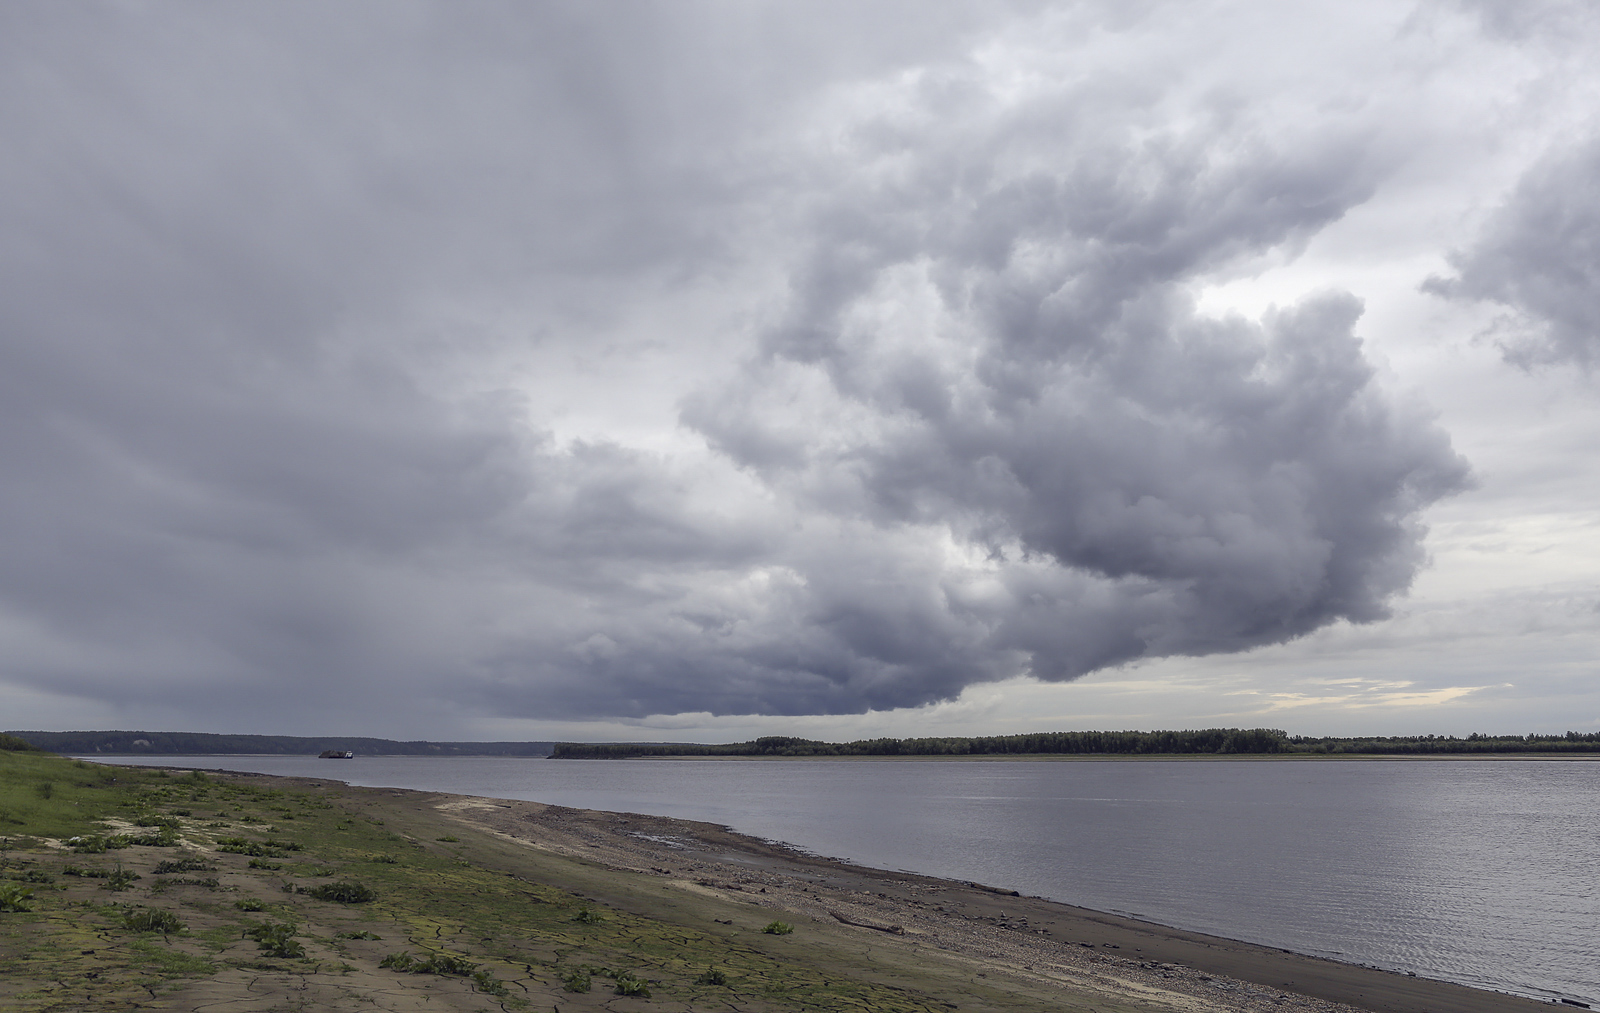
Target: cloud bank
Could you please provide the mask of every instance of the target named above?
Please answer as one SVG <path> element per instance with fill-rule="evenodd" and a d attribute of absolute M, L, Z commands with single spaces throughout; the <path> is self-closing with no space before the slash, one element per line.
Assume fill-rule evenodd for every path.
<path fill-rule="evenodd" d="M 1392 124 L 1326 94 L 1272 96 L 1230 75 L 1243 46 L 1207 57 L 1204 12 L 1189 13 L 1198 40 L 1180 54 L 1155 13 L 1090 5 L 994 5 L 942 20 L 895 9 L 812 11 L 647 3 L 623 24 L 587 4 L 169 9 L 17 7 L 3 32 L 0 301 L 0 605 L 5 680 L 31 691 L 291 729 L 311 702 L 321 711 L 576 719 L 664 714 L 845 714 L 927 704 L 1018 674 L 1053 682 L 1147 659 L 1232 653 L 1385 616 L 1425 563 L 1423 511 L 1470 484 L 1469 468 L 1424 405 L 1394 393 L 1364 348 L 1359 295 L 1328 288 L 1254 317 L 1200 312 L 1199 290 L 1293 258 L 1382 187 L 1403 160 Z M 1538 167 L 1439 290 L 1509 304 L 1549 325 L 1539 356 L 1592 361 L 1597 200 L 1570 198 L 1596 171 L 1593 146 Z"/>

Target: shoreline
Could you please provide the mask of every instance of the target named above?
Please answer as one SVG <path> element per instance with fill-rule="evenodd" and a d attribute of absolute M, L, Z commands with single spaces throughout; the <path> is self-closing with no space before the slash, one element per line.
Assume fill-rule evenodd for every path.
<path fill-rule="evenodd" d="M 333 778 L 291 777 L 216 769 L 219 774 L 313 786 L 330 785 L 377 808 L 427 812 L 514 845 L 518 852 L 563 856 L 600 871 L 586 883 L 597 899 L 658 918 L 686 893 L 767 917 L 775 913 L 808 921 L 808 930 L 856 937 L 896 960 L 918 964 L 930 958 L 984 969 L 973 972 L 993 984 L 1006 979 L 1030 992 L 1042 985 L 1121 995 L 1125 990 L 1199 1003 L 1194 1009 L 1343 1011 L 1352 1009 L 1402 1013 L 1484 1013 L 1547 1008 L 1554 1003 L 1394 972 L 1166 926 L 1156 922 L 1083 908 L 991 886 L 856 865 L 698 821 L 557 806 L 535 802 L 393 788 L 359 788 Z"/>

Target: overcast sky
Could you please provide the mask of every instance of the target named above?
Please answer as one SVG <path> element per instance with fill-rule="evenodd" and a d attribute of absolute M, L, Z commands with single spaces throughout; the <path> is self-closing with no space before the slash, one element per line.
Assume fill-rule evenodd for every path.
<path fill-rule="evenodd" d="M 728 739 L 780 732 L 821 738 L 1263 724 L 1303 734 L 1549 732 L 1600 726 L 1600 6 L 1586 0 L 1254 2 L 467 2 L 73 3 L 19 0 L 0 12 L 0 728 L 125 728 L 437 738 Z"/>

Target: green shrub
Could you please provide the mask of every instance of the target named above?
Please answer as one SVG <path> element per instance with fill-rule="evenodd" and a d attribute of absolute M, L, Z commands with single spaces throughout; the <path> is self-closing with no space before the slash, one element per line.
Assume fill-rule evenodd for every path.
<path fill-rule="evenodd" d="M 509 991 L 504 984 L 497 980 L 492 973 L 486 969 L 480 969 L 472 972 L 471 977 L 476 990 L 502 998 L 509 997 Z"/>
<path fill-rule="evenodd" d="M 476 964 L 463 958 L 448 954 L 434 954 L 422 959 L 414 958 L 405 950 L 384 957 L 379 966 L 404 973 L 467 976 L 472 975 L 476 968 Z"/>
<path fill-rule="evenodd" d="M 33 890 L 14 883 L 0 883 L 0 912 L 24 912 L 32 910 L 29 902 L 33 896 Z"/>
<path fill-rule="evenodd" d="M 151 909 L 139 909 L 126 912 L 123 919 L 125 928 L 137 932 L 159 932 L 166 934 L 182 931 L 183 926 L 180 920 L 170 912 Z"/>
<path fill-rule="evenodd" d="M 651 994 L 646 981 L 638 978 L 627 972 L 623 972 L 615 978 L 615 993 L 619 995 L 649 998 Z"/>
<path fill-rule="evenodd" d="M 270 956 L 280 958 L 297 958 L 306 956 L 303 946 L 293 938 L 298 930 L 292 923 L 269 923 L 253 926 L 246 934 L 257 941 L 260 950 Z"/>
<path fill-rule="evenodd" d="M 240 911 L 251 912 L 259 912 L 265 910 L 266 905 L 261 901 L 253 898 L 236 901 L 234 906 Z"/>
<path fill-rule="evenodd" d="M 578 969 L 567 974 L 562 977 L 563 988 L 567 991 L 577 993 L 586 993 L 590 991 L 592 982 L 591 976 L 586 970 Z"/>
<path fill-rule="evenodd" d="M 434 954 L 416 964 L 413 968 L 413 973 L 427 973 L 441 975 L 469 976 L 475 969 L 477 965 L 460 957 L 447 954 Z"/>
<path fill-rule="evenodd" d="M 727 978 L 722 970 L 708 967 L 707 970 L 700 975 L 695 980 L 695 984 L 702 985 L 708 985 L 723 986 L 727 984 Z"/>
<path fill-rule="evenodd" d="M 767 934 L 782 935 L 790 934 L 794 931 L 792 926 L 783 922 L 774 920 L 763 928 L 762 931 Z"/>
<path fill-rule="evenodd" d="M 283 863 L 268 862 L 258 858 L 252 858 L 248 864 L 248 868 L 274 871 L 283 869 Z"/>
<path fill-rule="evenodd" d="M 132 883 L 142 878 L 142 877 L 130 870 L 124 870 L 120 865 L 106 877 L 106 881 L 100 888 L 115 892 L 122 892 L 132 888 Z"/>
<path fill-rule="evenodd" d="M 572 921 L 588 925 L 598 924 L 604 921 L 604 916 L 587 907 L 583 907 L 572 919 Z"/>
<path fill-rule="evenodd" d="M 196 858 L 183 858 L 175 861 L 166 860 L 159 862 L 153 870 L 154 874 L 165 874 L 196 871 L 217 871 L 217 867 L 202 859 Z"/>
<path fill-rule="evenodd" d="M 450 843 L 458 843 L 460 839 L 452 835 L 447 835 L 436 838 L 436 841 Z"/>
<path fill-rule="evenodd" d="M 376 893 L 366 886 L 357 882 L 339 881 L 334 883 L 321 885 L 306 891 L 311 896 L 316 899 L 347 904 L 364 903 L 375 900 Z"/>
<path fill-rule="evenodd" d="M 364 931 L 350 931 L 337 933 L 335 938 L 341 939 L 358 940 L 381 940 L 382 937 L 372 932 L 363 930 Z"/>

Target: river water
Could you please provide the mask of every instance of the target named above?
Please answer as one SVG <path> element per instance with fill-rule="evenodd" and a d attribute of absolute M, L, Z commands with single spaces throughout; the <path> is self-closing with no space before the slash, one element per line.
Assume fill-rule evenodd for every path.
<path fill-rule="evenodd" d="M 1577 760 L 1381 760 L 1335 761 L 1189 760 L 955 761 L 881 760 L 555 760 L 520 758 L 359 757 L 342 761 L 274 756 L 85 758 L 252 771 L 696 819 L 860 864 L 979 882 L 1173 926 L 1530 997 L 1600 1002 L 1600 762 Z"/>

